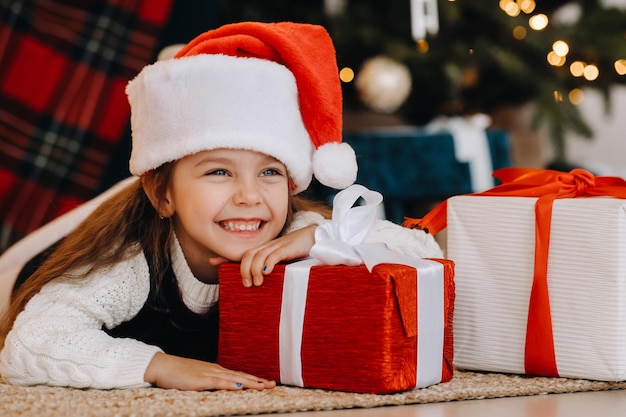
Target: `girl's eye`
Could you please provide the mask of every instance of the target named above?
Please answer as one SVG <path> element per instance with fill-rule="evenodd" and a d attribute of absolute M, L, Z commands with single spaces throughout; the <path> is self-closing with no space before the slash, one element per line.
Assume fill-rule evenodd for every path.
<path fill-rule="evenodd" d="M 207 175 L 226 176 L 228 175 L 227 171 L 223 169 L 214 169 L 216 170 L 209 171 L 205 174 Z"/>
<path fill-rule="evenodd" d="M 261 172 L 261 176 L 267 176 L 282 175 L 281 171 L 277 169 L 273 168 L 267 168 Z"/>

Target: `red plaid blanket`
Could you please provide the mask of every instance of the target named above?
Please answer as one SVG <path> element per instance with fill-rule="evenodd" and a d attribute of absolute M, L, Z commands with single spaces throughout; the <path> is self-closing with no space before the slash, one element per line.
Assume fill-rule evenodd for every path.
<path fill-rule="evenodd" d="M 173 0 L 15 0 L 0 2 L 0 253 L 27 233 L 97 194 L 110 155 L 128 127 L 129 108 L 124 89 L 128 80 L 132 78 L 148 63 L 154 59 L 160 34 L 170 15 Z"/>

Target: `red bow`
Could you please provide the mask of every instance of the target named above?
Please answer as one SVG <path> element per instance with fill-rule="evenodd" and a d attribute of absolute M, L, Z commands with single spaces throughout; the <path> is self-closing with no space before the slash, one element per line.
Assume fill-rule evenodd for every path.
<path fill-rule="evenodd" d="M 485 191 L 469 195 L 484 196 L 515 196 L 538 197 L 535 207 L 535 246 L 534 275 L 530 298 L 526 338 L 525 357 L 525 365 L 526 373 L 548 376 L 558 376 L 555 356 L 547 278 L 550 231 L 553 202 L 558 198 L 565 198 L 607 196 L 626 199 L 626 180 L 616 177 L 596 177 L 591 173 L 582 169 L 574 169 L 568 173 L 551 170 L 512 168 L 504 168 L 494 172 L 493 176 L 504 183 Z M 404 226 L 425 229 L 434 234 L 446 227 L 446 216 L 447 204 L 446 200 L 421 219 L 406 219 Z"/>

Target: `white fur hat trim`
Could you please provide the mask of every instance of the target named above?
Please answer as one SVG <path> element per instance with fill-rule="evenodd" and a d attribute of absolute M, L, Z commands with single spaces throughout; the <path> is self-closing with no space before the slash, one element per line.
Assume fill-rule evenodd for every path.
<path fill-rule="evenodd" d="M 270 155 L 284 163 L 296 185 L 295 194 L 307 188 L 312 178 L 313 145 L 303 123 L 298 104 L 298 92 L 293 74 L 283 65 L 263 59 L 203 54 L 160 61 L 146 67 L 128 84 L 126 89 L 131 107 L 131 121 L 133 145 L 130 161 L 130 172 L 138 176 L 163 164 L 203 150 L 222 148 L 249 149 Z M 323 165 L 318 172 L 327 171 Z M 337 169 L 336 163 L 329 172 Z"/>

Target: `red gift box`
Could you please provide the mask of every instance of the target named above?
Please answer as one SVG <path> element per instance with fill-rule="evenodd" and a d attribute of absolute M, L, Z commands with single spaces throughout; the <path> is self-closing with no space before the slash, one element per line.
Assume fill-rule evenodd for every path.
<path fill-rule="evenodd" d="M 425 271 L 420 278 L 421 267 L 385 263 L 374 266 L 371 274 L 365 266 L 311 266 L 304 301 L 287 300 L 291 295 L 284 297 L 285 272 L 289 265 L 278 264 L 260 287 L 245 288 L 242 284 L 239 264 L 224 264 L 220 266 L 220 326 L 218 363 L 224 367 L 241 371 L 289 385 L 364 393 L 388 393 L 418 388 L 451 380 L 453 373 L 453 351 L 454 265 L 451 260 L 419 260 L 438 267 L 438 290 L 430 292 Z M 291 321 L 295 313 L 283 311 L 290 302 L 302 308 L 303 318 L 299 335 L 286 332 L 282 321 Z M 284 357 L 295 354 L 298 362 L 285 365 Z M 285 354 L 285 344 L 295 346 L 295 350 Z M 291 381 L 294 371 L 301 379 L 297 382 Z"/>

